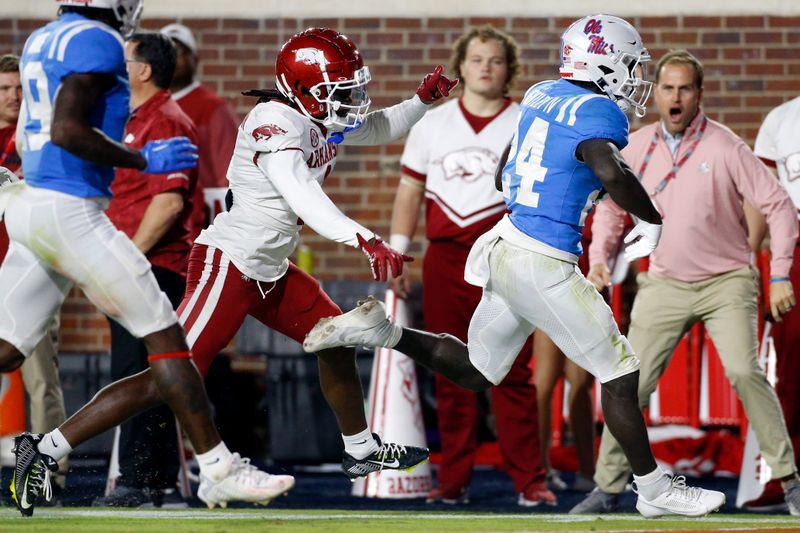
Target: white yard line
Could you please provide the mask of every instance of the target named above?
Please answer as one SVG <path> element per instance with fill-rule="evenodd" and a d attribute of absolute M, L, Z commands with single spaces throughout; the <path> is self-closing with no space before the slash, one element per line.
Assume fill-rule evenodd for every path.
<path fill-rule="evenodd" d="M 552 514 L 547 513 L 535 514 L 449 513 L 432 513 L 337 512 L 308 514 L 289 510 L 259 511 L 233 509 L 224 511 L 182 510 L 135 510 L 43 509 L 36 509 L 36 517 L 45 518 L 93 517 L 102 518 L 214 520 L 236 519 L 241 520 L 284 520 L 289 521 L 312 520 L 337 520 L 360 519 L 383 520 L 439 520 L 472 519 L 536 520 L 548 523 L 557 523 L 602 522 L 615 520 L 632 522 L 644 520 L 641 516 L 634 514 L 582 515 Z M 718 523 L 734 526 L 738 524 L 752 524 L 756 522 L 765 526 L 799 526 L 798 519 L 790 516 L 741 517 L 720 515 L 712 516 L 702 518 L 669 517 L 664 520 L 689 521 L 703 523 Z M 0 519 L 18 516 L 18 511 L 11 509 L 1 509 Z M 747 529 L 735 527 L 729 530 Z"/>

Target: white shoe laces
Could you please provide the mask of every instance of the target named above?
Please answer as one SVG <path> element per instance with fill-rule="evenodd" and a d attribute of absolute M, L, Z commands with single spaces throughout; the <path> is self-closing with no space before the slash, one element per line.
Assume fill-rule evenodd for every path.
<path fill-rule="evenodd" d="M 29 486 L 31 490 L 32 495 L 37 497 L 40 495 L 44 496 L 45 500 L 49 502 L 52 498 L 51 471 L 42 463 L 40 463 L 35 466 L 30 478 Z"/>
<path fill-rule="evenodd" d="M 406 447 L 395 443 L 382 443 L 382 444 L 378 452 L 377 451 L 378 456 L 381 460 L 392 459 L 406 453 Z"/>
<path fill-rule="evenodd" d="M 266 486 L 269 482 L 271 475 L 258 469 L 250 463 L 250 458 L 241 457 L 238 453 L 233 453 L 233 460 L 231 468 L 231 474 L 240 482 L 248 486 Z"/>
<path fill-rule="evenodd" d="M 688 501 L 692 501 L 699 500 L 702 493 L 702 489 L 698 487 L 692 487 L 687 485 L 685 476 L 674 476 L 671 481 L 671 491 L 677 496 Z"/>

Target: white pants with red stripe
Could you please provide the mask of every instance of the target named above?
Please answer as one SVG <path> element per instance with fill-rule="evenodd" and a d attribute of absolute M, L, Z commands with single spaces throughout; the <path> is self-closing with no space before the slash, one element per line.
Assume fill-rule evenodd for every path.
<path fill-rule="evenodd" d="M 194 362 L 204 377 L 215 356 L 227 346 L 241 326 L 246 316 L 250 315 L 272 329 L 300 342 L 321 318 L 342 314 L 339 307 L 331 301 L 315 279 L 290 263 L 288 271 L 279 280 L 267 282 L 253 280 L 242 274 L 225 253 L 214 247 L 195 243 L 189 258 L 186 294 L 177 312 L 181 323 L 185 329 Z"/>
<path fill-rule="evenodd" d="M 121 324 L 135 336 L 140 338 L 173 325 L 178 321 L 167 296 L 160 290 L 146 258 L 125 234 L 117 230 L 104 213 L 107 202 L 104 198 L 82 198 L 50 190 L 23 185 L 11 198 L 4 216 L 10 240 L 9 252 L 0 269 L 0 338 L 9 342 L 27 357 L 45 335 L 51 318 L 59 309 L 71 287 L 76 284 L 101 311 Z"/>

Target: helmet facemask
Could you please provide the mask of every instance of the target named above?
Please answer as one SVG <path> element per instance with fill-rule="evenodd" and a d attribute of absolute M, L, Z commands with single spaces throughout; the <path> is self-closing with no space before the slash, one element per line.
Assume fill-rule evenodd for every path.
<path fill-rule="evenodd" d="M 120 0 L 113 9 L 116 17 L 121 23 L 120 33 L 125 37 L 129 37 L 138 27 L 143 9 L 143 0 Z"/>
<path fill-rule="evenodd" d="M 323 106 L 328 115 L 324 117 L 311 117 L 323 124 L 327 128 L 333 131 L 341 131 L 347 128 L 358 127 L 362 122 L 370 106 L 371 102 L 366 90 L 366 85 L 371 79 L 369 68 L 365 66 L 360 69 L 356 70 L 352 79 L 337 81 L 324 81 L 311 88 L 309 93 Z M 329 77 L 325 73 L 325 78 Z"/>
<path fill-rule="evenodd" d="M 645 49 L 639 56 L 625 52 L 618 53 L 612 60 L 623 67 L 626 75 L 624 80 L 613 89 L 613 97 L 624 112 L 633 107 L 636 116 L 640 118 L 644 116 L 646 111 L 646 103 L 652 91 L 652 82 L 646 80 L 646 64 L 650 61 L 650 57 Z M 618 72 L 623 70 L 618 68 Z"/>

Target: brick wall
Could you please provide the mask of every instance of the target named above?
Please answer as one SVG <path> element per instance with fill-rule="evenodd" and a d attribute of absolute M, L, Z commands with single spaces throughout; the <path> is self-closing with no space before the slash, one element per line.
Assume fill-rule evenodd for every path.
<path fill-rule="evenodd" d="M 559 34 L 573 18 L 469 18 L 223 19 L 189 19 L 181 20 L 196 32 L 201 52 L 200 78 L 233 101 L 243 115 L 253 102 L 238 93 L 252 87 L 272 87 L 275 53 L 279 45 L 299 29 L 323 25 L 337 28 L 356 40 L 375 78 L 369 88 L 375 107 L 387 106 L 413 94 L 420 78 L 438 63 L 448 63 L 450 43 L 468 26 L 487 22 L 510 31 L 522 47 L 524 71 L 513 96 L 518 99 L 528 85 L 557 74 Z M 746 16 L 717 17 L 701 16 L 629 17 L 639 29 L 654 59 L 672 48 L 688 48 L 704 62 L 706 70 L 705 110 L 712 118 L 719 119 L 752 144 L 762 119 L 770 109 L 800 93 L 800 17 Z M 388 235 L 393 195 L 399 176 L 399 159 L 403 143 L 380 147 L 346 148 L 333 174 L 326 181 L 325 190 L 346 213 L 382 235 Z M 91 306 L 74 293 L 65 304 L 62 326 L 62 351 L 103 351 L 108 347 L 107 330 L 101 317 L 86 310 Z M 305 229 L 302 240 L 314 250 L 315 274 L 322 279 L 366 279 L 369 275 L 361 253 L 322 239 Z M 24 19 L 0 21 L 0 51 L 19 51 L 28 33 L 46 21 Z M 144 20 L 144 28 L 157 28 L 173 20 Z M 419 258 L 422 240 L 417 238 L 414 250 Z M 655 116 L 651 110 L 644 122 L 653 121 Z"/>

